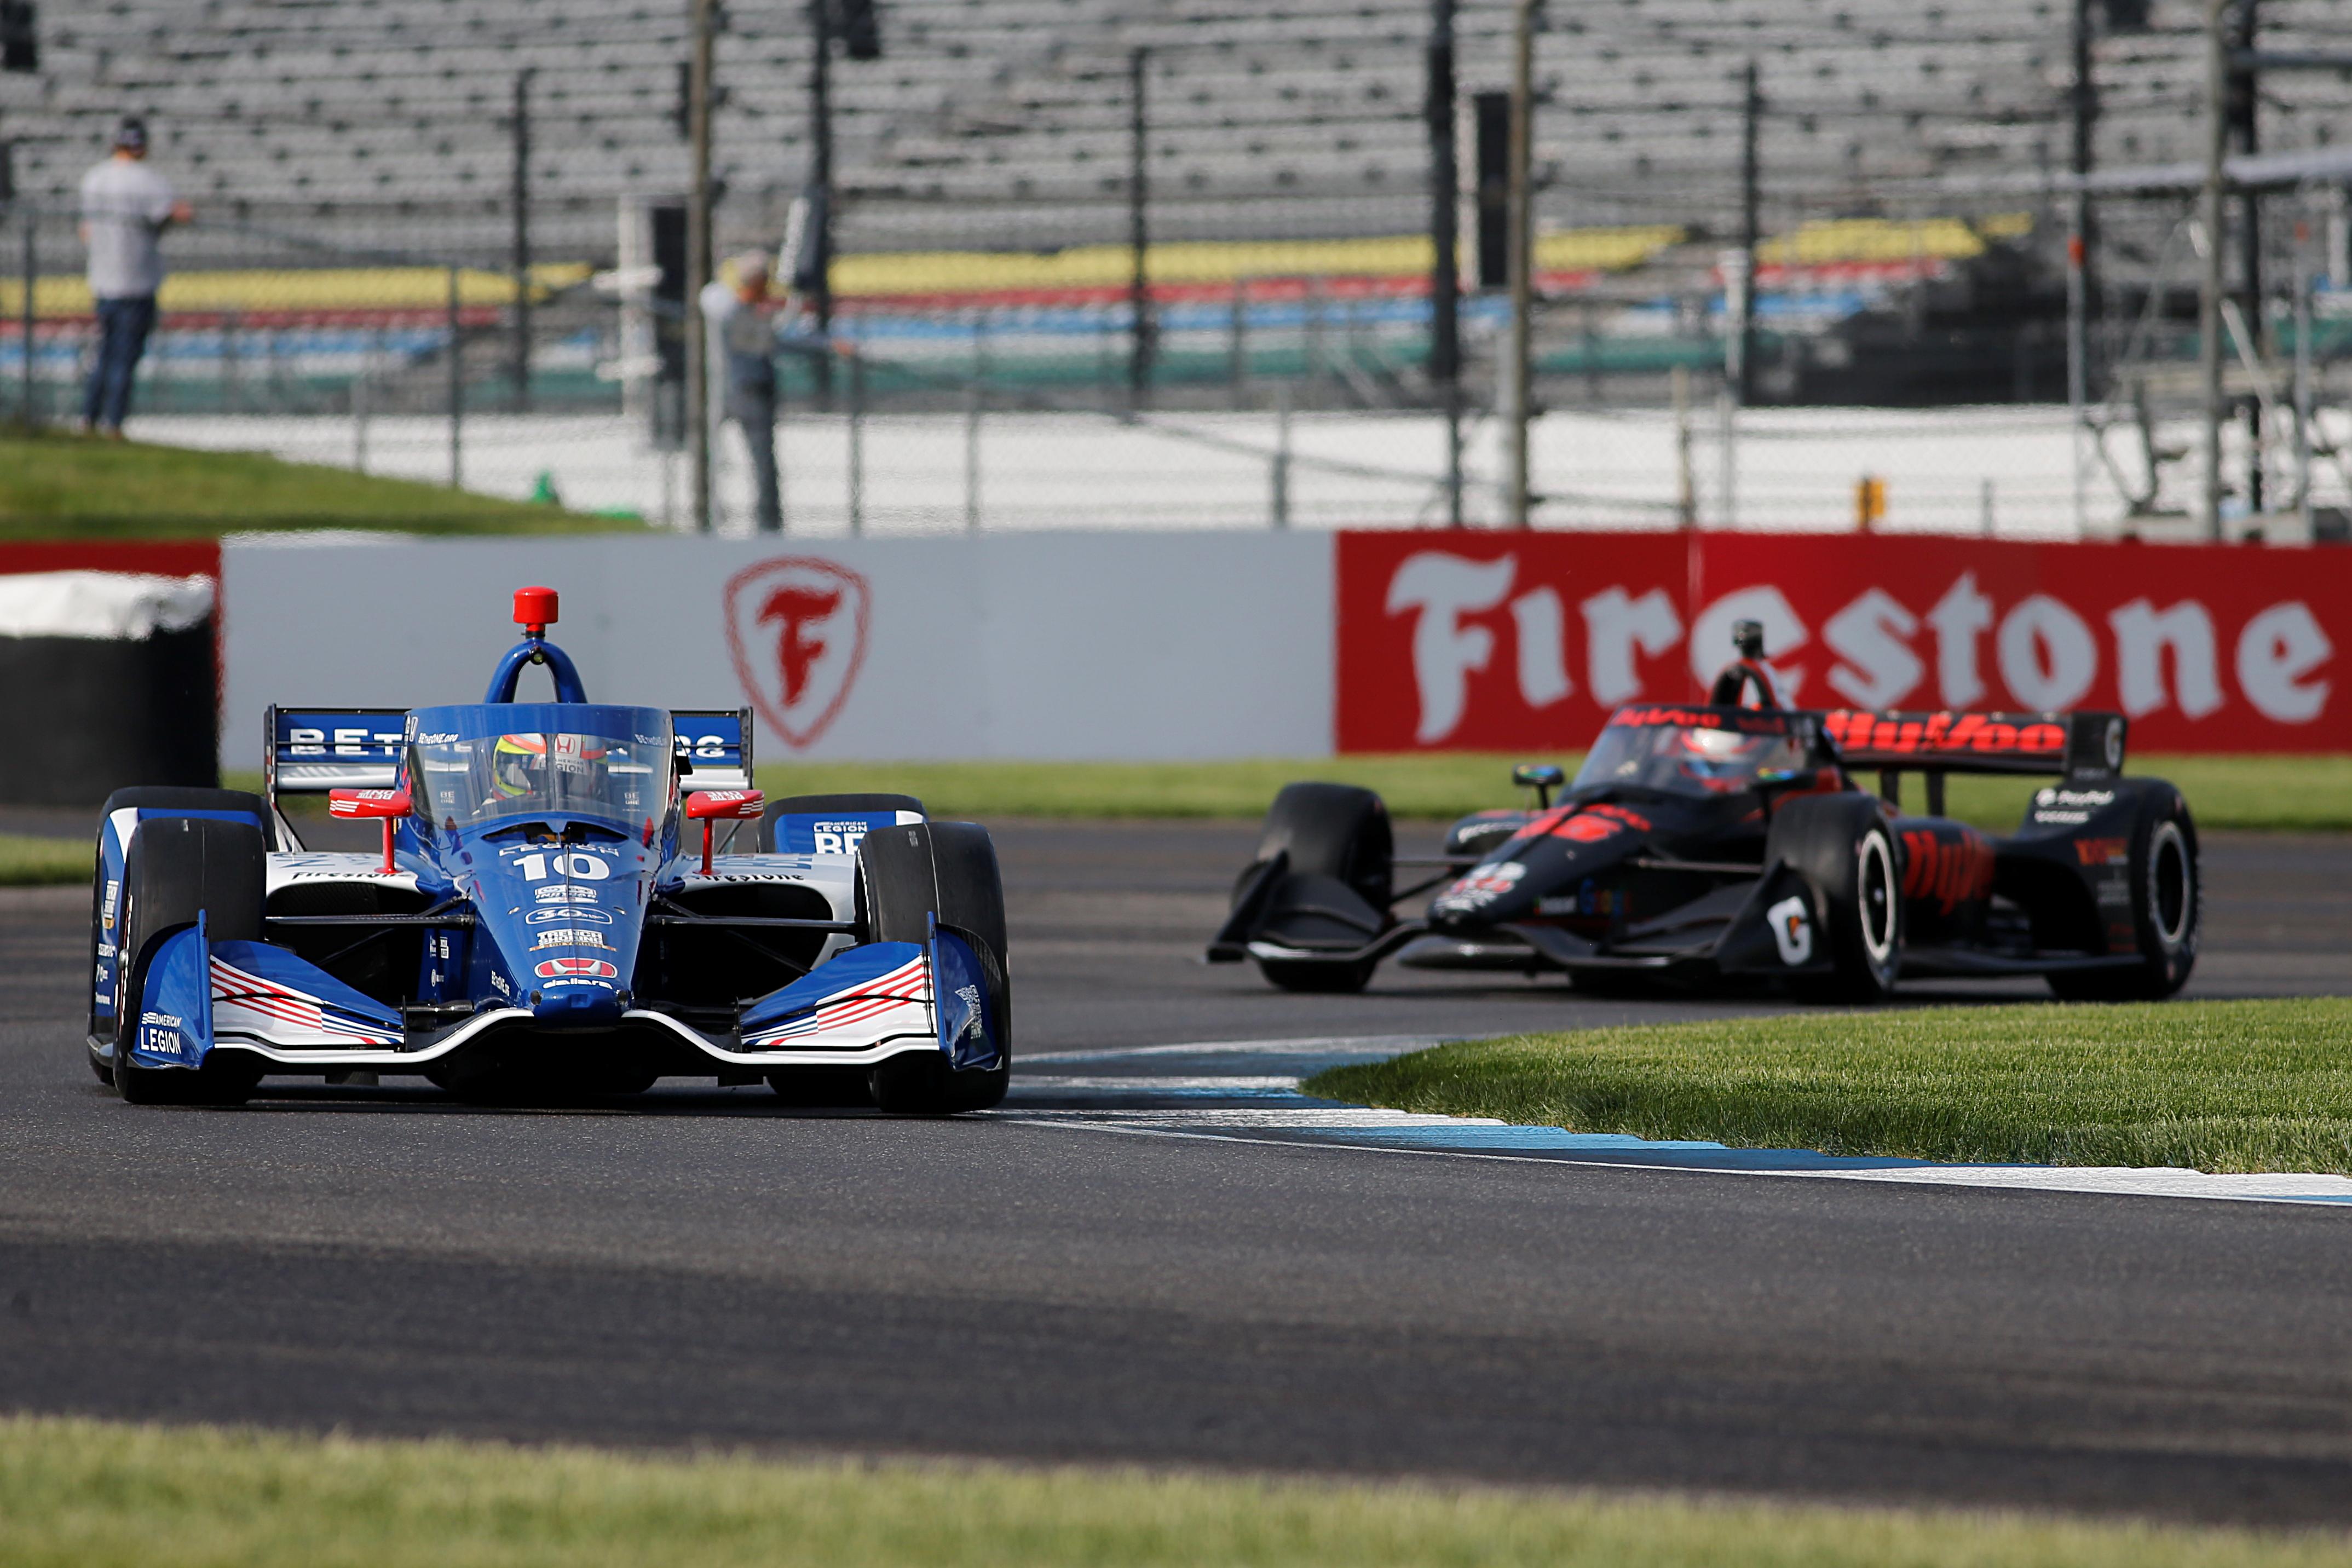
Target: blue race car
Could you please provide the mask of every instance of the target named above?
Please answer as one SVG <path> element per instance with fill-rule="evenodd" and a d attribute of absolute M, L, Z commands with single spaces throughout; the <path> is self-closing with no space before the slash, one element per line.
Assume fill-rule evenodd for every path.
<path fill-rule="evenodd" d="M 571 659 L 544 636 L 558 609 L 552 590 L 523 589 L 515 597 L 524 637 L 502 658 L 483 702 L 411 710 L 269 710 L 266 792 L 131 787 L 110 797 L 98 835 L 88 1054 L 97 1076 L 135 1103 L 240 1104 L 268 1074 L 370 1082 L 373 1074 L 417 1074 L 461 1096 L 488 1100 L 641 1092 L 664 1075 L 770 1085 L 795 1104 L 874 1103 L 888 1112 L 943 1114 L 995 1105 L 1009 1082 L 1011 1004 L 1002 889 L 992 839 L 978 825 L 929 821 L 912 797 L 881 795 L 763 799 L 751 785 L 751 713 L 591 704 Z M 329 793 L 331 815 L 381 823 L 380 854 L 307 850 L 278 803 L 300 791 Z M 555 701 L 515 700 L 525 667 L 549 670 Z M 731 852 L 749 827 L 756 852 Z"/>

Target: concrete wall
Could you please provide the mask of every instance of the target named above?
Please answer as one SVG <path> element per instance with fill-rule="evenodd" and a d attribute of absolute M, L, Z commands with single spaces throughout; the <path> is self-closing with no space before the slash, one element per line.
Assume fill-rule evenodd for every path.
<path fill-rule="evenodd" d="M 551 635 L 577 661 L 593 699 L 680 708 L 759 706 L 758 754 L 764 759 L 1174 758 L 1322 754 L 1331 750 L 1334 641 L 1331 536 L 1303 533 L 1034 534 L 806 542 L 626 537 L 328 543 L 232 541 L 223 552 L 226 683 L 223 765 L 258 768 L 264 705 L 409 706 L 478 700 L 499 653 L 516 639 L 509 611 L 514 587 L 543 583 L 562 592 L 563 617 Z"/>

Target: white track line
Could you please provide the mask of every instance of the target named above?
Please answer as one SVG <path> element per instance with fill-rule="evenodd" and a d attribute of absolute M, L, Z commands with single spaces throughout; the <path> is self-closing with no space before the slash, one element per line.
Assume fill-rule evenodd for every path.
<path fill-rule="evenodd" d="M 1028 1108 L 1015 1104 L 994 1113 L 995 1119 L 1043 1127 L 1297 1149 L 1321 1149 L 1574 1167 L 1812 1178 L 1883 1184 L 2342 1206 L 2352 1210 L 2352 1177 L 2315 1173 L 2212 1173 L 2175 1167 L 2153 1168 L 1914 1163 L 1874 1165 L 1836 1164 L 1811 1152 L 1733 1149 L 1705 1142 L 1654 1142 L 1507 1124 L 1495 1119 L 1443 1116 L 1308 1100 L 1298 1095 L 1298 1078 L 1261 1074 L 1221 1074 L 1212 1071 L 1168 1076 L 1061 1074 L 1017 1079 L 1018 1089 L 1130 1103 Z M 1031 1056 L 1024 1062 L 1116 1062 L 1141 1058 L 1238 1056 L 1305 1055 L 1352 1060 L 1436 1044 L 1433 1037 L 1321 1037 L 1305 1039 L 1227 1041 Z M 1195 1097 L 1274 1102 L 1223 1106 L 1185 1105 Z"/>

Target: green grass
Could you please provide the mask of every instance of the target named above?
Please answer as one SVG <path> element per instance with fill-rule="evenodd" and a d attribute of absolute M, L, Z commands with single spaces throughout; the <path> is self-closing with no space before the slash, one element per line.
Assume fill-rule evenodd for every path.
<path fill-rule="evenodd" d="M 88 883 L 93 874 L 95 812 L 91 837 L 57 838 L 0 833 L 0 887 Z"/>
<path fill-rule="evenodd" d="M 771 1460 L 739 1456 L 633 1457 L 580 1449 L 303 1437 L 199 1427 L 138 1427 L 74 1419 L 0 1417 L 0 1559 L 15 1568 L 394 1568 L 792 1565 L 1055 1568 L 1059 1565 L 1541 1564 L 1550 1568 L 2309 1568 L 2352 1563 L 2352 1539 L 2338 1532 L 2265 1532 L 1933 1510 L 1857 1509 L 1527 1490 L 1305 1482 L 1118 1469 L 1034 1468 L 942 1463 Z"/>
<path fill-rule="evenodd" d="M 1511 765 L 1530 757 L 1514 753 L 1414 753 L 1164 763 L 981 762 L 917 763 L 769 763 L 760 768 L 760 782 L 771 795 L 859 791 L 911 793 L 940 816 L 982 819 L 1007 816 L 1097 817 L 1259 817 L 1282 784 L 1301 778 L 1360 784 L 1381 792 L 1398 817 L 1443 819 L 1532 798 L 1508 783 Z M 2352 830 L 2352 756 L 2155 756 L 2132 759 L 2129 772 L 2169 777 L 2184 790 L 2198 823 L 2210 828 Z M 1950 780 L 1947 810 L 1993 831 L 2015 831 L 2032 793 L 2053 780 L 1976 777 Z M 1906 779 L 1907 807 L 1925 810 L 1924 788 L 1916 778 Z M 1574 772 L 1577 753 L 1544 756 Z"/>
<path fill-rule="evenodd" d="M 1332 1069 L 1307 1081 L 1307 1092 L 1358 1103 L 1655 1139 L 1706 1139 L 1742 1147 L 1807 1148 L 1842 1155 L 1889 1155 L 1956 1162 L 2189 1167 L 2210 1172 L 2310 1171 L 2352 1173 L 2352 998 L 2109 1005 L 2021 1005 L 1792 1015 L 1452 1043 L 1381 1063 Z"/>
<path fill-rule="evenodd" d="M 425 483 L 363 476 L 342 468 L 289 463 L 258 454 L 199 451 L 129 442 L 118 443 L 58 433 L 28 436 L 0 431 L 0 539 L 208 537 L 228 531 L 325 527 L 392 530 L 428 533 L 527 533 L 635 530 L 640 524 L 471 494 Z"/>

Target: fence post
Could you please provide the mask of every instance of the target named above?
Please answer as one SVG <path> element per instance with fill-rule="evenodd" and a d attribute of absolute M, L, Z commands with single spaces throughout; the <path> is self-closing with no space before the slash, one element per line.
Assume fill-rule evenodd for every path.
<path fill-rule="evenodd" d="M 981 473 L 981 435 L 984 396 L 982 385 L 976 378 L 969 386 L 965 438 L 965 521 L 968 531 L 978 531 L 981 527 L 980 495 Z"/>
<path fill-rule="evenodd" d="M 373 365 L 373 355 L 368 348 L 362 347 L 361 353 L 361 366 L 351 385 L 350 393 L 353 417 L 353 468 L 355 472 L 365 474 L 368 466 L 369 404 L 369 382 Z"/>
<path fill-rule="evenodd" d="M 1243 406 L 1249 375 L 1247 336 L 1247 279 L 1235 278 L 1232 289 L 1228 350 L 1231 400 L 1235 410 Z"/>
<path fill-rule="evenodd" d="M 1272 500 L 1271 527 L 1285 530 L 1289 524 L 1289 478 L 1291 462 L 1290 441 L 1291 388 L 1286 382 L 1276 388 L 1276 446 L 1270 464 Z"/>
<path fill-rule="evenodd" d="M 238 333 L 240 322 L 239 313 L 233 309 L 223 312 L 221 318 L 221 347 L 220 363 L 221 405 L 223 413 L 236 413 L 244 400 L 242 395 L 243 383 Z"/>
<path fill-rule="evenodd" d="M 1323 372 L 1326 361 L 1323 343 L 1325 299 L 1323 279 L 1319 276 L 1307 279 L 1304 303 L 1305 320 L 1303 325 L 1303 383 L 1310 396 L 1315 393 L 1315 381 Z"/>
<path fill-rule="evenodd" d="M 849 461 L 848 486 L 848 531 L 853 537 L 862 534 L 863 490 L 863 426 L 866 388 L 862 353 L 853 352 L 850 356 L 850 404 L 848 426 Z"/>
<path fill-rule="evenodd" d="M 459 268 L 454 264 L 447 268 L 447 297 L 446 312 L 448 372 L 447 393 L 449 475 L 448 487 L 454 489 L 461 488 L 462 468 L 462 427 L 464 384 L 463 380 Z"/>
<path fill-rule="evenodd" d="M 24 238 L 23 294 L 21 303 L 21 344 L 22 348 L 20 415 L 28 431 L 38 426 L 41 413 L 37 397 L 36 363 L 37 289 L 38 279 L 38 260 L 37 244 L 38 214 L 28 203 L 23 209 L 25 230 Z"/>
<path fill-rule="evenodd" d="M 1675 427 L 1676 476 L 1676 511 L 1679 526 L 1686 529 L 1696 527 L 1697 520 L 1695 477 L 1692 458 L 1692 418 L 1689 370 L 1686 364 L 1674 364 L 1670 375 Z"/>

